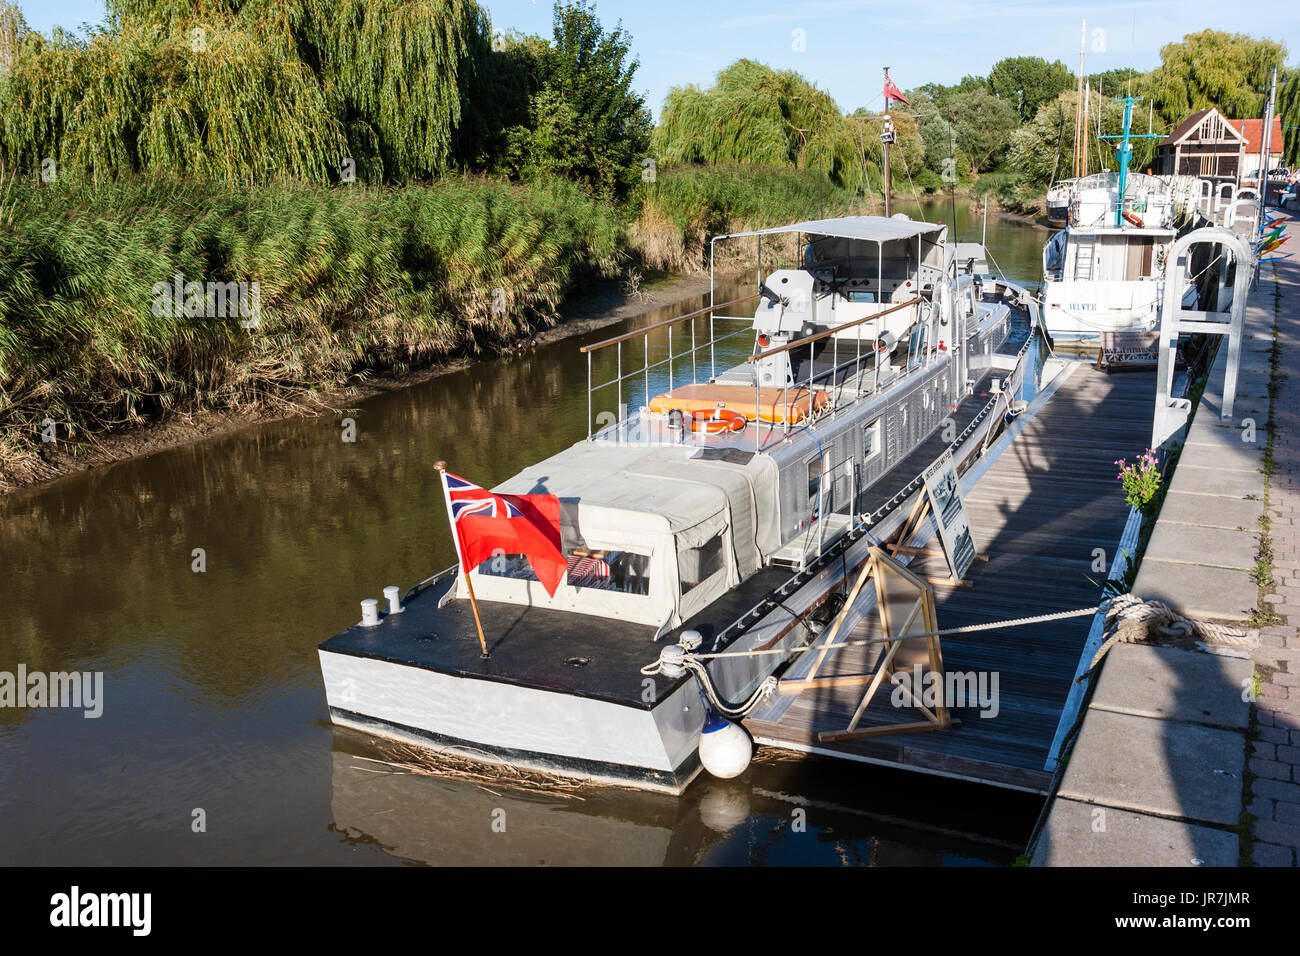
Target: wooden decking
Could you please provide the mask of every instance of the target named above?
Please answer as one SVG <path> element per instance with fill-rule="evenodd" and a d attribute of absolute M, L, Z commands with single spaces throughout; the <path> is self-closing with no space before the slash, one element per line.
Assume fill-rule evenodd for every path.
<path fill-rule="evenodd" d="M 939 628 L 948 628 L 1097 605 L 1106 571 L 1095 571 L 1096 549 L 1103 549 L 1107 568 L 1114 559 L 1129 511 L 1116 478 L 1115 460 L 1140 455 L 1149 439 L 1155 376 L 1149 373 L 1103 373 L 1075 364 L 1043 406 L 985 472 L 965 500 L 974 538 L 987 562 L 977 561 L 967 577 L 973 587 L 935 586 Z M 945 638 L 941 646 L 946 672 L 985 672 L 990 690 L 992 674 L 997 676 L 997 715 L 983 718 L 975 705 L 952 710 L 962 725 L 956 729 L 820 743 L 818 732 L 845 729 L 865 689 L 860 684 L 778 695 L 744 721 L 758 743 L 889 765 L 1045 793 L 1052 777 L 1046 763 L 1093 619 L 1083 618 Z M 829 658 L 818 676 L 869 673 L 881 653 L 878 646 L 841 651 Z M 860 728 L 917 721 L 917 710 L 891 705 L 888 683 L 878 693 L 861 721 Z M 910 569 L 933 579 L 948 577 L 944 558 L 926 555 L 913 558 Z M 874 612 L 851 638 L 880 637 Z M 807 654 L 786 676 L 801 677 L 812 655 Z"/>

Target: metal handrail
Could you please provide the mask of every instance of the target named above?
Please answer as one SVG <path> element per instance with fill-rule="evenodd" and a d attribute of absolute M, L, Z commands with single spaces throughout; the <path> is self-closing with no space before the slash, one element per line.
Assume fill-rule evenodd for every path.
<path fill-rule="evenodd" d="M 757 298 L 756 294 L 751 296 L 695 311 L 664 322 L 656 323 L 581 349 L 587 355 L 588 375 L 587 395 L 588 441 L 593 437 L 594 392 L 606 387 L 617 386 L 618 392 L 616 403 L 621 412 L 623 405 L 623 382 L 640 376 L 644 378 L 646 407 L 651 403 L 649 393 L 651 372 L 667 364 L 670 391 L 675 386 L 674 362 L 688 360 L 691 367 L 691 382 L 698 380 L 697 354 L 706 349 L 712 351 L 718 342 L 745 333 L 743 328 L 718 338 L 713 332 L 713 320 L 753 323 L 751 318 L 735 316 L 720 316 L 715 314 L 717 309 Z M 601 383 L 594 383 L 593 355 L 598 349 L 612 345 L 617 347 L 616 376 Z M 643 365 L 625 374 L 622 369 L 622 343 L 639 337 L 643 341 Z M 666 356 L 651 364 L 651 332 L 667 328 L 668 343 Z M 691 319 L 689 346 L 681 351 L 674 351 L 672 326 Z M 705 314 L 709 315 L 710 331 L 708 340 L 697 345 L 694 320 Z M 710 359 L 710 376 L 714 372 Z"/>
<path fill-rule="evenodd" d="M 590 345 L 580 347 L 580 353 L 594 352 L 611 345 L 620 343 L 701 315 L 734 305 L 743 303 L 760 297 L 762 293 L 755 293 L 749 296 L 716 305 L 712 305 L 675 318 L 666 320 Z"/>
<path fill-rule="evenodd" d="M 746 360 L 751 363 L 756 362 L 761 359 L 806 345 L 842 331 L 880 318 L 924 301 L 923 297 L 917 296 L 912 299 L 896 305 L 877 313 L 828 329 L 818 332 L 782 346 L 767 350 Z"/>

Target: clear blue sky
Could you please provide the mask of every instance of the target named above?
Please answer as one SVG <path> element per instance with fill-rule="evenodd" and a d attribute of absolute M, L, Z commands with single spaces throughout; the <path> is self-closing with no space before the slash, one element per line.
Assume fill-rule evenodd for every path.
<path fill-rule="evenodd" d="M 1285 43 L 1291 64 L 1300 61 L 1300 2 L 1271 0 L 1261 4 L 1228 3 L 1223 0 L 1135 0 L 1079 3 L 1042 0 L 889 0 L 610 0 L 597 0 L 596 11 L 607 27 L 622 19 L 642 65 L 636 81 L 657 117 L 669 87 L 689 83 L 708 85 L 717 71 L 740 57 L 751 57 L 777 68 L 793 68 L 830 93 L 845 112 L 879 101 L 881 67 L 888 66 L 901 89 L 929 82 L 954 83 L 965 74 L 983 75 L 1002 56 L 1036 55 L 1077 66 L 1081 19 L 1087 18 L 1088 73 L 1132 65 L 1143 72 L 1158 64 L 1161 45 L 1206 28 L 1270 37 Z M 31 27 L 45 31 L 55 24 L 69 28 L 104 17 L 103 0 L 18 0 Z M 486 0 L 494 30 L 513 30 L 550 36 L 550 0 Z M 796 30 L 802 30 L 802 51 L 797 50 Z"/>

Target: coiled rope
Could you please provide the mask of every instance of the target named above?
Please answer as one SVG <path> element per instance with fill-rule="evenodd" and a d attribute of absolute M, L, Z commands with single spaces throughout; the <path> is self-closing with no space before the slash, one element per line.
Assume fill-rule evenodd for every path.
<path fill-rule="evenodd" d="M 1258 634 L 1252 630 L 1184 617 L 1162 602 L 1152 600 L 1144 601 L 1132 594 L 1120 594 L 1112 599 L 1106 615 L 1106 639 L 1095 654 L 1087 669 L 1076 680 L 1077 684 L 1089 676 L 1112 647 L 1120 643 L 1143 643 L 1150 640 L 1153 632 L 1163 639 L 1198 639 L 1205 643 L 1233 647 L 1253 648 L 1258 645 Z"/>

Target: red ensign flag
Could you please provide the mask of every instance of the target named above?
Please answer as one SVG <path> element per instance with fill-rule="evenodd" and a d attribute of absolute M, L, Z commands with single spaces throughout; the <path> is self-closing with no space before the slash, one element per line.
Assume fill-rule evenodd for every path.
<path fill-rule="evenodd" d="M 890 78 L 886 77 L 884 85 L 884 95 L 888 98 L 896 100 L 910 107 L 910 102 L 906 99 L 898 88 Z"/>
<path fill-rule="evenodd" d="M 554 495 L 501 495 L 493 493 L 443 470 L 442 478 L 455 540 L 462 567 L 467 573 L 496 554 L 521 554 L 527 557 L 537 578 L 552 597 L 564 578 L 568 563 L 562 554 L 559 501 Z"/>

